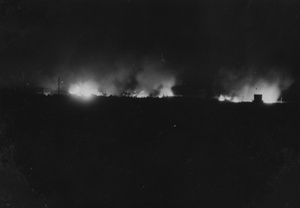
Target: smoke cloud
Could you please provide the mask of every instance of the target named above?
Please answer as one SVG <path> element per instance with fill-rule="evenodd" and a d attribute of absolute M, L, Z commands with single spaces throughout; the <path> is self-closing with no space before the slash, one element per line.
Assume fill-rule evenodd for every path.
<path fill-rule="evenodd" d="M 152 62 L 150 63 L 144 63 L 143 66 L 143 70 L 138 72 L 136 75 L 136 80 L 138 84 L 137 85 L 136 90 L 139 96 L 143 97 L 146 96 L 162 97 L 167 96 L 173 96 L 172 87 L 175 85 L 176 81 L 175 77 L 169 70 L 163 69 L 163 65 L 160 63 L 156 63 Z"/>
<path fill-rule="evenodd" d="M 249 102 L 253 100 L 254 94 L 262 94 L 264 102 L 269 103 L 277 102 L 282 94 L 283 91 L 288 89 L 293 82 L 293 80 L 286 70 L 279 68 L 274 67 L 272 68 L 259 68 L 250 67 L 237 70 L 238 69 L 221 68 L 215 81 L 215 90 L 220 101 L 224 101 L 225 100 L 233 102 Z"/>
<path fill-rule="evenodd" d="M 164 62 L 159 59 L 151 58 L 145 58 L 140 61 L 132 58 L 131 59 L 118 61 L 109 63 L 104 61 L 96 63 L 91 63 L 72 66 L 60 66 L 56 73 L 55 73 L 49 78 L 44 79 L 41 86 L 55 92 L 57 88 L 57 77 L 60 77 L 63 82 L 62 84 L 61 82 L 62 90 L 69 93 L 82 96 L 99 95 L 108 95 L 118 96 L 123 95 L 135 97 L 156 97 L 173 96 L 172 87 L 176 86 L 176 75 L 174 70 L 169 69 Z"/>

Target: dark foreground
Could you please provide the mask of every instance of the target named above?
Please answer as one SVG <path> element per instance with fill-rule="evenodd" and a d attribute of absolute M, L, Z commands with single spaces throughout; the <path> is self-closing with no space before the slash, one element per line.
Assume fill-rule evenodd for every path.
<path fill-rule="evenodd" d="M 0 102 L 2 151 L 0 171 L 0 202 L 9 207 L 123 207 L 199 207 L 246 207 L 300 207 L 299 132 L 299 104 L 256 105 L 249 103 L 235 104 L 187 98 L 147 99 L 117 98 L 97 98 L 87 102 L 81 102 L 71 97 L 63 96 L 46 97 L 42 96 L 2 96 Z"/>

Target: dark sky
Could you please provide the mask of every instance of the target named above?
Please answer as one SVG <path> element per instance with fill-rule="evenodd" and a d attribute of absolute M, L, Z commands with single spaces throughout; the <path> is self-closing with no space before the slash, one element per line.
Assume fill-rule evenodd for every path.
<path fill-rule="evenodd" d="M 288 0 L 274 1 L 216 1 L 194 1 L 184 0 L 180 1 L 112 0 L 103 1 L 79 0 L 0 0 L 0 82 L 2 86 L 24 82 L 37 83 L 37 79 L 42 79 L 48 76 L 56 76 L 65 66 L 69 67 L 98 62 L 112 63 L 118 60 L 132 59 L 137 60 L 147 56 L 164 57 L 169 66 L 178 72 L 182 83 L 194 90 L 211 87 L 215 75 L 221 67 L 243 68 L 250 66 L 261 68 L 271 67 L 282 68 L 290 73 L 297 80 L 299 76 L 300 10 L 300 2 Z"/>

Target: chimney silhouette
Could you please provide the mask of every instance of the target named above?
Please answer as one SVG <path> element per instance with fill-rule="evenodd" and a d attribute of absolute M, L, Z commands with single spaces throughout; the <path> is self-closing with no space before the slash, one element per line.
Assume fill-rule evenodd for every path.
<path fill-rule="evenodd" d="M 263 103 L 262 96 L 262 94 L 254 94 L 254 98 L 253 102 L 256 103 Z"/>
<path fill-rule="evenodd" d="M 60 77 L 58 77 L 58 83 L 57 94 L 60 94 L 60 90 L 61 86 L 60 87 L 61 84 Z"/>

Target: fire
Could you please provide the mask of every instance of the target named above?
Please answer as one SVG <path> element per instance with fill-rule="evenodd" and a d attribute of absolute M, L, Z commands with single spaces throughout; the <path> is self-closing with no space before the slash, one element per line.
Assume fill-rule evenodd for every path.
<path fill-rule="evenodd" d="M 68 91 L 68 94 L 75 95 L 79 97 L 91 97 L 92 95 L 99 96 L 121 96 L 137 98 L 152 97 L 158 98 L 174 96 L 172 89 L 177 85 L 177 77 L 176 66 L 171 66 L 175 68 L 168 68 L 172 65 L 161 61 L 154 56 L 148 57 L 136 57 L 126 56 L 126 57 L 112 61 L 108 61 L 109 63 L 103 60 L 90 63 L 87 64 L 83 63 L 79 65 L 61 72 L 60 77 L 64 80 L 64 84 L 61 93 Z M 44 85 L 46 87 L 57 92 L 60 85 L 57 81 L 57 79 L 46 79 Z"/>
<path fill-rule="evenodd" d="M 148 96 L 161 98 L 164 97 L 169 97 L 174 96 L 172 89 L 176 82 L 175 78 L 171 73 L 167 72 L 163 72 L 151 68 L 147 68 L 146 70 L 140 72 L 136 77 L 137 83 L 138 81 L 138 85 L 136 88 L 137 93 L 137 97 L 150 97 Z"/>
<path fill-rule="evenodd" d="M 163 87 L 160 91 L 159 95 L 157 96 L 161 98 L 162 97 L 173 97 L 174 95 L 172 90 L 171 87 Z"/>
<path fill-rule="evenodd" d="M 118 96 L 118 94 L 110 94 L 105 92 L 104 94 L 99 91 L 99 85 L 96 83 L 92 81 L 87 81 L 85 82 L 78 82 L 74 84 L 71 84 L 68 91 L 71 95 L 75 95 L 81 97 L 88 98 L 92 96 L 92 95 L 99 96 L 104 96 L 113 95 Z M 148 89 L 148 88 L 131 91 L 126 91 L 126 96 L 131 97 L 139 98 L 154 97 L 158 97 L 160 98 L 165 97 L 169 97 L 174 96 L 171 87 L 173 86 L 171 85 L 165 84 L 165 85 L 161 87 L 156 87 L 159 89 Z"/>
<path fill-rule="evenodd" d="M 160 89 L 158 94 L 157 96 L 153 96 L 156 97 L 160 98 L 167 97 L 173 97 L 174 95 L 171 89 L 171 88 L 166 87 L 161 89 Z M 149 93 L 145 90 L 141 90 L 140 92 L 131 94 L 130 97 L 143 98 L 150 97 L 150 93 Z"/>
<path fill-rule="evenodd" d="M 162 88 L 156 91 L 158 91 L 157 95 L 154 94 L 154 95 L 150 93 L 146 90 L 141 90 L 141 91 L 137 93 L 134 93 L 130 96 L 133 97 L 139 98 L 154 97 L 162 98 L 165 97 L 173 97 L 174 95 L 170 87 L 164 87 Z"/>
<path fill-rule="evenodd" d="M 223 95 L 221 94 L 218 98 L 219 101 L 226 101 L 238 103 L 239 102 L 252 102 L 254 97 L 254 94 L 261 94 L 263 98 L 263 102 L 266 103 L 276 103 L 280 97 L 281 93 L 281 91 L 276 83 L 269 83 L 265 81 L 261 80 L 263 81 L 259 81 L 256 85 L 252 86 L 247 84 L 241 87 L 241 89 L 236 90 L 230 95 Z"/>
<path fill-rule="evenodd" d="M 172 89 L 176 84 L 176 78 L 174 74 L 171 70 L 166 69 L 160 64 L 154 63 L 147 63 L 142 65 L 142 69 L 138 71 L 128 70 L 129 71 L 123 70 L 117 70 L 113 73 L 107 75 L 103 75 L 100 79 L 95 78 L 98 82 L 90 81 L 72 83 L 69 88 L 69 93 L 75 95 L 83 97 L 90 97 L 91 95 L 102 96 L 123 96 L 139 98 L 152 97 L 158 97 L 158 98 L 174 96 Z"/>
<path fill-rule="evenodd" d="M 137 94 L 136 97 L 139 98 L 144 98 L 149 97 L 149 93 L 148 93 L 143 90 Z"/>
<path fill-rule="evenodd" d="M 276 103 L 281 97 L 283 91 L 288 89 L 293 82 L 293 80 L 286 71 L 282 69 L 272 68 L 263 69 L 259 72 L 251 68 L 245 68 L 240 70 L 236 70 L 223 68 L 219 71 L 219 75 L 216 79 L 216 86 L 220 91 L 218 98 L 219 101 L 237 102 L 252 102 L 256 93 L 262 95 L 262 101 L 265 103 Z"/>
<path fill-rule="evenodd" d="M 92 95 L 99 96 L 102 94 L 98 91 L 98 84 L 92 81 L 87 81 L 85 82 L 80 82 L 73 84 L 71 84 L 68 91 L 70 94 L 82 97 L 84 97 L 88 98 L 92 96 Z"/>
<path fill-rule="evenodd" d="M 237 97 L 233 97 L 225 95 L 220 95 L 218 98 L 219 101 L 224 102 L 222 101 L 227 101 L 236 103 L 241 102 L 239 98 Z"/>

